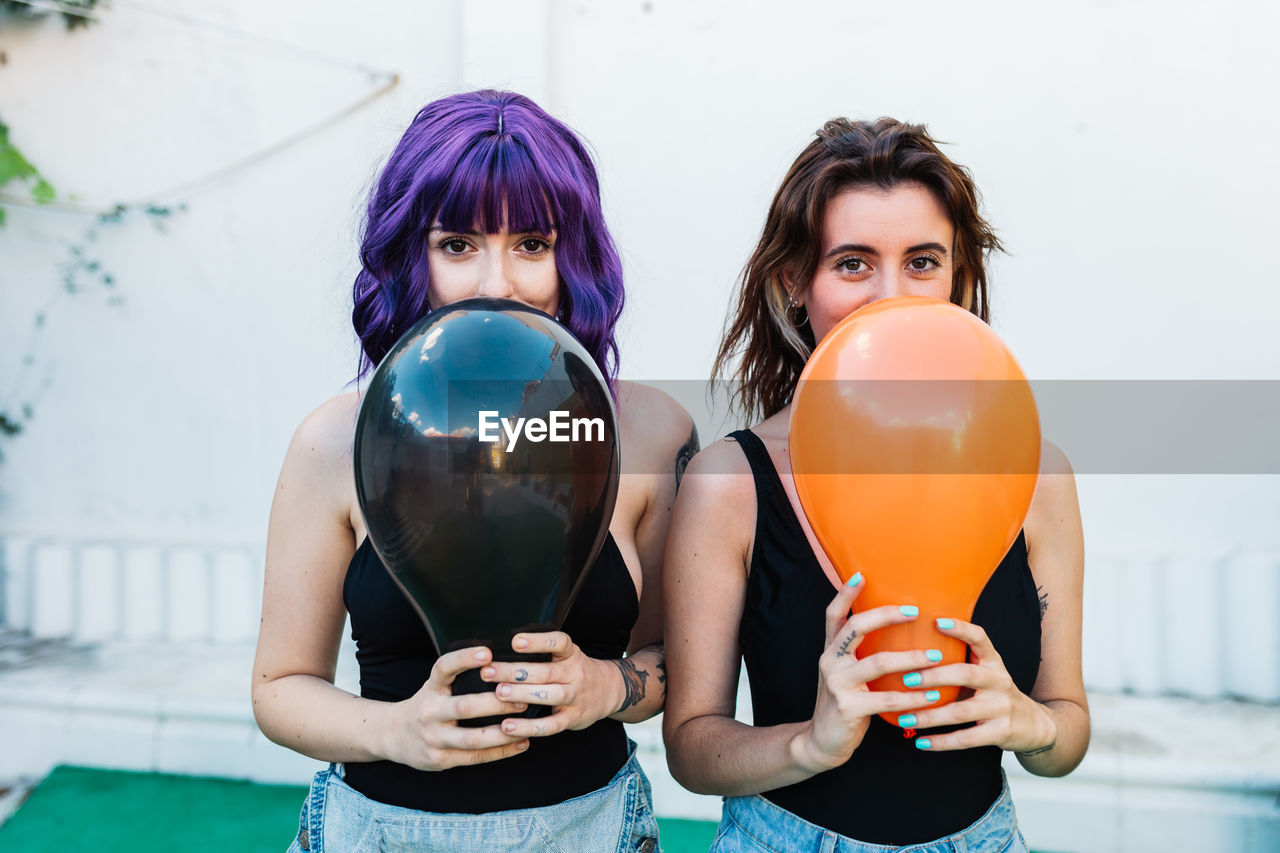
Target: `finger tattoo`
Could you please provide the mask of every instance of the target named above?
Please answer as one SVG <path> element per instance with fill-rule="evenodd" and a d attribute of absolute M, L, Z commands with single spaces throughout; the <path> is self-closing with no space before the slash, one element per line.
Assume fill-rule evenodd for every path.
<path fill-rule="evenodd" d="M 529 676 L 528 671 L 523 668 L 518 668 L 513 679 L 518 682 L 523 682 L 527 680 Z"/>
<path fill-rule="evenodd" d="M 626 691 L 624 699 L 617 712 L 623 711 L 639 703 L 645 698 L 647 680 L 649 672 L 638 669 L 629 659 L 611 660 L 622 674 Z"/>
<path fill-rule="evenodd" d="M 851 653 L 848 650 L 850 646 L 857 637 L 857 632 L 853 631 L 842 643 L 837 652 L 837 657 L 842 657 L 847 656 Z"/>
<path fill-rule="evenodd" d="M 548 698 L 548 691 L 544 689 L 540 689 L 533 691 L 533 697 L 539 699 L 544 699 Z"/>

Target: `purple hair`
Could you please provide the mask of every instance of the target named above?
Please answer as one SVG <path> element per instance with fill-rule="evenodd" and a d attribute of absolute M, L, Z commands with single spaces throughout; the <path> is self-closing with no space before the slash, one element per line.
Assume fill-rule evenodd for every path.
<path fill-rule="evenodd" d="M 370 194 L 360 255 L 362 267 L 354 282 L 352 322 L 363 348 L 359 376 L 367 374 L 409 328 L 428 313 L 427 232 L 437 222 L 447 231 L 481 230 L 493 234 L 506 225 L 510 231 L 558 232 L 553 254 L 561 282 L 558 319 L 583 343 L 611 384 L 618 374 L 618 353 L 614 330 L 624 302 L 621 262 L 601 210 L 598 175 L 585 146 L 570 129 L 520 94 L 487 90 L 454 95 L 431 102 L 419 112 L 402 137 Z"/>

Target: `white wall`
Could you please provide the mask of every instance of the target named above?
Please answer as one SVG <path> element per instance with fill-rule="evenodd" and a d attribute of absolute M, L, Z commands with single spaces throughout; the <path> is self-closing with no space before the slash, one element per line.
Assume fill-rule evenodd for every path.
<path fill-rule="evenodd" d="M 1280 74 L 1271 40 L 1280 16 L 1275 4 L 1099 1 L 1054 7 L 1013 2 L 953 3 L 501 2 L 335 4 L 182 0 L 166 16 L 117 0 L 90 29 L 67 35 L 57 20 L 0 28 L 0 119 L 62 195 L 90 208 L 128 199 L 187 204 L 160 232 L 137 218 L 109 227 L 72 212 L 12 207 L 0 235 L 0 393 L 48 380 L 26 434 L 4 444 L 0 473 L 0 536 L 260 541 L 278 464 L 295 423 L 352 377 L 356 358 L 347 315 L 363 192 L 415 109 L 436 95 L 479 85 L 522 89 L 579 130 L 598 152 L 607 210 L 624 254 L 631 289 L 622 335 L 625 376 L 660 380 L 705 378 L 732 290 L 779 178 L 815 128 L 832 115 L 923 120 L 975 174 L 1010 254 L 995 265 L 995 322 L 1033 378 L 1280 378 L 1274 323 L 1280 303 L 1270 252 L 1280 225 L 1274 146 L 1280 127 L 1271 84 Z M 1221 555 L 1251 559 L 1280 550 L 1280 480 L 1276 477 L 1104 476 L 1096 471 L 1079 478 L 1092 566 L 1137 550 L 1146 560 L 1201 553 L 1206 572 Z M 89 227 L 98 231 L 91 250 L 115 276 L 124 305 L 109 308 L 99 290 L 61 296 L 59 266 Z M 163 194 L 321 123 L 382 86 L 393 71 L 400 81 L 387 95 L 274 156 L 187 190 Z M 49 305 L 31 372 L 17 365 L 39 309 Z M 1279 602 L 1253 604 L 1263 619 Z"/>

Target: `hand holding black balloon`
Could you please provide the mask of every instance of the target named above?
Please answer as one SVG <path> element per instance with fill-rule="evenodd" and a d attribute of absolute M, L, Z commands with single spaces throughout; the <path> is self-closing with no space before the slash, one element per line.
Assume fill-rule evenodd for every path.
<path fill-rule="evenodd" d="M 512 653 L 510 640 L 518 632 L 558 630 L 605 538 L 617 494 L 620 459 L 616 415 L 609 387 L 590 354 L 561 324 L 537 310 L 509 300 L 468 299 L 431 313 L 407 332 L 379 364 L 364 395 L 355 431 L 354 462 L 357 495 L 374 549 L 425 624 L 440 654 L 471 645 L 488 645 L 497 660 L 539 660 L 539 656 Z M 494 690 L 472 669 L 454 682 L 454 694 Z M 530 713 L 550 711 L 544 706 L 531 706 Z M 489 719 L 461 723 L 490 724 Z"/>

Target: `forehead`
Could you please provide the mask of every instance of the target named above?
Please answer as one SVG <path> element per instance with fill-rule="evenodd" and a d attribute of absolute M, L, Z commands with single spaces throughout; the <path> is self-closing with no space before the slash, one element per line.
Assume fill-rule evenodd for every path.
<path fill-rule="evenodd" d="M 823 222 L 823 249 L 847 243 L 868 245 L 883 251 L 931 242 L 951 246 L 954 235 L 954 228 L 945 209 L 931 191 L 919 183 L 905 183 L 886 189 L 875 187 L 856 187 L 843 190 L 832 197 L 825 208 Z"/>

